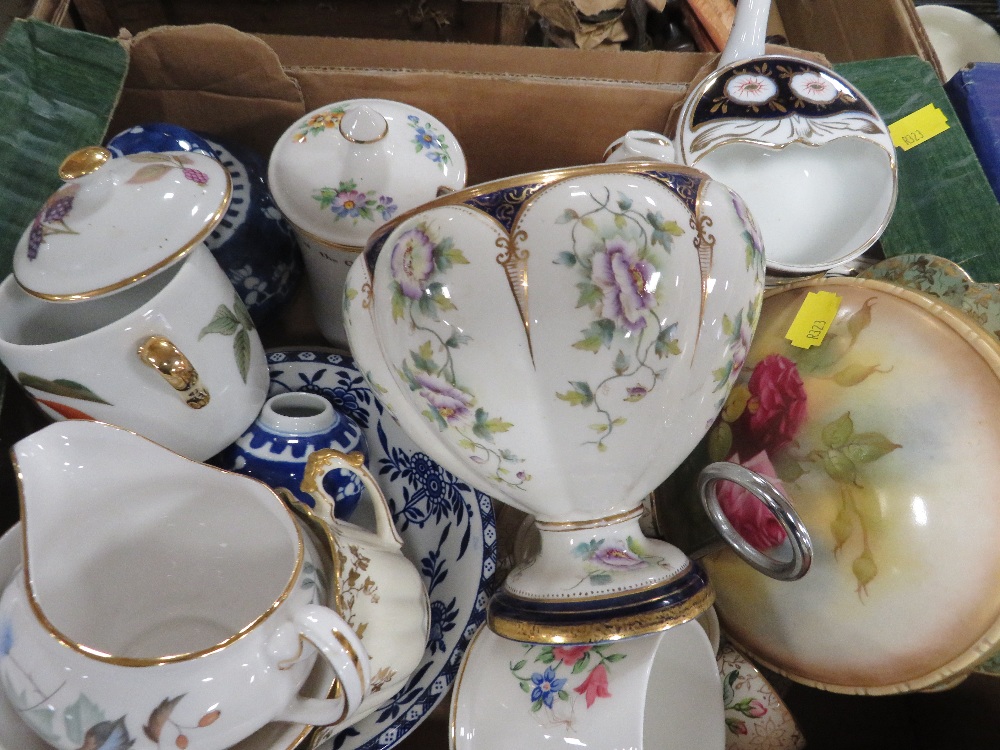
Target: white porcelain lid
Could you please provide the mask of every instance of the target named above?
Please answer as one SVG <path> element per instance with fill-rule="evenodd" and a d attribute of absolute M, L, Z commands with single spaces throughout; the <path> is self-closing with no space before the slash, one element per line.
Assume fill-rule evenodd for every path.
<path fill-rule="evenodd" d="M 292 125 L 278 140 L 269 159 L 269 185 L 277 206 L 296 229 L 326 244 L 361 248 L 373 231 L 392 218 L 434 198 L 441 192 L 464 188 L 467 172 L 464 154 L 453 133 L 435 117 L 410 105 L 383 99 L 356 99 L 329 104 L 308 114 Z"/>
<path fill-rule="evenodd" d="M 13 257 L 13 274 L 20 285 L 33 295 L 52 300 L 84 299 L 117 291 L 163 270 L 185 256 L 209 234 L 223 216 L 231 198 L 231 183 L 227 170 L 217 161 L 201 154 L 182 152 L 136 154 L 112 159 L 109 150 L 99 147 L 89 147 L 70 154 L 59 169 L 65 184 L 46 201 L 19 241 Z"/>

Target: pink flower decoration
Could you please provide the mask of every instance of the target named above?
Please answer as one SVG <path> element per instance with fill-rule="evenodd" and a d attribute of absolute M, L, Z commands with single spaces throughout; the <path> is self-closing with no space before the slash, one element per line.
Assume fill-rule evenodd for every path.
<path fill-rule="evenodd" d="M 581 658 L 593 648 L 589 645 L 574 645 L 572 646 L 560 646 L 554 647 L 552 653 L 555 658 L 562 661 L 565 665 L 571 667 Z"/>
<path fill-rule="evenodd" d="M 720 482 L 717 486 L 717 495 L 721 509 L 737 532 L 752 546 L 761 551 L 770 549 L 784 543 L 787 533 L 764 503 L 747 490 L 732 482 Z M 730 460 L 767 477 L 779 490 L 784 491 L 783 487 L 766 452 L 762 451 L 747 461 L 741 462 L 738 455 L 734 455 Z"/>
<path fill-rule="evenodd" d="M 425 232 L 418 229 L 411 229 L 401 235 L 392 250 L 391 263 L 392 276 L 399 283 L 404 295 L 411 299 L 419 299 L 422 295 L 427 281 L 434 269 L 433 249 L 434 244 Z"/>
<path fill-rule="evenodd" d="M 609 567 L 619 568 L 623 569 L 641 567 L 647 564 L 641 558 L 630 550 L 623 548 L 609 546 L 600 549 L 593 555 L 593 559 Z"/>
<path fill-rule="evenodd" d="M 594 253 L 591 280 L 602 291 L 602 316 L 623 325 L 629 332 L 637 332 L 646 326 L 645 312 L 653 305 L 655 288 L 654 269 L 650 263 L 640 258 L 635 247 L 620 238 L 615 238 L 605 243 L 605 250 Z"/>
<path fill-rule="evenodd" d="M 769 710 L 758 700 L 752 699 L 746 712 L 749 717 L 754 718 L 759 718 L 764 716 Z"/>
<path fill-rule="evenodd" d="M 603 664 L 598 664 L 588 675 L 584 682 L 575 688 L 574 691 L 585 696 L 587 709 L 591 707 L 597 698 L 603 698 L 612 697 L 608 687 L 608 681 L 606 669 Z"/>
<path fill-rule="evenodd" d="M 452 385 L 442 378 L 426 373 L 418 373 L 413 377 L 420 387 L 419 393 L 436 411 L 448 424 L 463 420 L 469 416 L 474 399 L 471 395 Z"/>

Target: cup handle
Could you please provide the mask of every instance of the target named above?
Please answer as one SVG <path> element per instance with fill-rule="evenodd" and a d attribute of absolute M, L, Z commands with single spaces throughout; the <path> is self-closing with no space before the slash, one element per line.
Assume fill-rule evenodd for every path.
<path fill-rule="evenodd" d="M 325 658 L 332 666 L 339 688 L 333 696 L 325 699 L 296 696 L 274 720 L 318 726 L 341 724 L 356 712 L 371 684 L 370 658 L 362 642 L 346 621 L 330 609 L 317 605 L 307 605 L 295 612 L 291 618 L 293 626 L 297 628 L 301 638 L 312 644 L 318 650 L 320 658 Z"/>
<path fill-rule="evenodd" d="M 187 357 L 167 338 L 152 334 L 138 348 L 137 353 L 141 361 L 161 375 L 164 380 L 181 395 L 187 406 L 197 410 L 209 404 L 210 396 L 206 388 L 201 385 L 198 373 Z"/>
<path fill-rule="evenodd" d="M 631 130 L 610 144 L 605 151 L 603 157 L 605 163 L 616 163 L 630 161 L 659 161 L 669 163 L 676 161 L 674 146 L 671 140 L 664 135 L 654 131 L 638 130 Z"/>
<path fill-rule="evenodd" d="M 701 472 L 698 479 L 698 492 L 703 506 L 713 525 L 726 543 L 745 561 L 758 571 L 778 580 L 793 581 L 802 578 L 809 569 L 812 559 L 812 542 L 809 534 L 790 502 L 776 486 L 764 476 L 736 463 L 722 461 L 709 464 Z M 791 547 L 791 559 L 787 561 L 778 560 L 761 552 L 751 545 L 738 533 L 721 508 L 715 486 L 718 481 L 735 482 L 761 500 L 786 532 Z"/>
<path fill-rule="evenodd" d="M 309 455 L 300 488 L 315 499 L 317 512 L 321 507 L 326 516 L 323 520 L 328 524 L 333 525 L 343 523 L 335 519 L 333 499 L 323 490 L 323 479 L 330 471 L 341 469 L 355 474 L 359 477 L 370 496 L 373 504 L 377 536 L 382 540 L 399 548 L 403 546 L 403 541 L 399 535 L 392 518 L 388 501 L 375 479 L 364 465 L 364 456 L 359 452 L 346 453 L 330 448 L 322 448 Z"/>

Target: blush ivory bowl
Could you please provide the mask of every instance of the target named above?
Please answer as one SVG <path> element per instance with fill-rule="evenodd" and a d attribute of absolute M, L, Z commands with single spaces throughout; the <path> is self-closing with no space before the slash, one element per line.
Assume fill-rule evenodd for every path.
<path fill-rule="evenodd" d="M 393 220 L 372 235 L 360 262 L 349 273 L 344 303 L 351 349 L 363 373 L 403 427 L 433 459 L 484 492 L 535 516 L 542 540 L 539 556 L 513 571 L 490 604 L 489 623 L 495 632 L 517 640 L 539 642 L 591 642 L 661 630 L 696 617 L 712 603 L 713 592 L 701 568 L 672 545 L 645 537 L 639 527 L 642 499 L 679 465 L 701 439 L 721 407 L 744 361 L 761 303 L 764 260 L 759 234 L 740 197 L 698 170 L 655 163 L 586 165 L 513 177 L 451 193 Z"/>

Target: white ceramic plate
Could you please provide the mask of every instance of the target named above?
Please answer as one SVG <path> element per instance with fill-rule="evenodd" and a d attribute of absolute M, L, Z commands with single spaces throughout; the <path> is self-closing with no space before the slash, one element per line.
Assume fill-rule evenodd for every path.
<path fill-rule="evenodd" d="M 413 675 L 392 701 L 350 728 L 340 731 L 321 729 L 314 734 L 309 747 L 321 750 L 387 750 L 408 735 L 444 698 L 455 677 L 466 645 L 485 618 L 485 609 L 496 568 L 496 529 L 491 500 L 440 468 L 407 437 L 372 394 L 350 356 L 331 349 L 279 349 L 267 353 L 271 379 L 269 396 L 294 390 L 323 394 L 339 409 L 355 419 L 365 431 L 370 451 L 369 467 L 388 498 L 396 525 L 404 540 L 404 552 L 423 574 L 430 600 L 431 626 L 425 656 Z M 350 521 L 364 526 L 364 501 Z"/>
<path fill-rule="evenodd" d="M 310 726 L 285 722 L 272 722 L 248 738 L 233 746 L 232 750 L 291 750 L 299 745 L 312 730 Z M 30 729 L 0 690 L 0 750 L 52 750 L 50 746 Z M 22 561 L 22 541 L 21 524 L 17 523 L 0 538 L 0 585 L 6 586 Z M 318 659 L 301 692 L 307 696 L 324 697 L 329 693 L 334 683 L 333 671 L 325 659 Z M 0 634 L 0 658 L 4 658 L 3 638 Z M 329 570 L 327 580 L 331 578 Z"/>
<path fill-rule="evenodd" d="M 960 9 L 944 5 L 929 4 L 918 6 L 916 10 L 941 64 L 945 80 L 949 79 L 959 70 L 970 62 L 1000 62 L 1000 36 L 994 28 L 976 16 Z"/>

